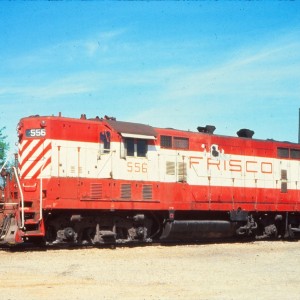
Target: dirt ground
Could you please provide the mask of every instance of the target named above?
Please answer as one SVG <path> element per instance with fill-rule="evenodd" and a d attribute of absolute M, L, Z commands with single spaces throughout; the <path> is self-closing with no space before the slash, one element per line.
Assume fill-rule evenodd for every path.
<path fill-rule="evenodd" d="M 6 300 L 81 299 L 252 299 L 300 299 L 300 242 L 261 242 L 250 243 L 214 244 L 173 246 L 158 246 L 106 249 L 93 248 L 85 249 L 11 252 L 0 250 L 1 264 L 0 299 Z"/>

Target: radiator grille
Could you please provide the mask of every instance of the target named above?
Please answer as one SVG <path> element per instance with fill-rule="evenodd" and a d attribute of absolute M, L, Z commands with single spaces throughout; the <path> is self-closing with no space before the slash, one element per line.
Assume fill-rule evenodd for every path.
<path fill-rule="evenodd" d="M 94 200 L 99 199 L 103 198 L 102 197 L 102 184 L 95 183 L 91 183 L 90 188 L 90 198 Z"/>
<path fill-rule="evenodd" d="M 152 185 L 143 185 L 142 189 L 143 199 L 146 200 L 151 200 L 152 198 Z"/>
<path fill-rule="evenodd" d="M 131 197 L 131 185 L 129 184 L 121 184 L 121 198 L 124 199 L 130 199 Z"/>

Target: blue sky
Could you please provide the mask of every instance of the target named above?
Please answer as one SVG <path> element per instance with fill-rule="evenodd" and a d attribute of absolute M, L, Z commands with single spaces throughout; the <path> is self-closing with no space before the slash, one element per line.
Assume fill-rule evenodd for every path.
<path fill-rule="evenodd" d="M 0 127 L 5 126 L 11 147 L 16 140 L 16 126 L 20 118 L 30 115 L 57 115 L 60 111 L 64 116 L 79 117 L 82 112 L 91 117 L 109 115 L 124 121 L 140 122 L 159 127 L 170 127 L 187 130 L 196 130 L 197 126 L 211 124 L 217 127 L 215 134 L 234 135 L 241 128 L 249 128 L 255 131 L 255 137 L 262 139 L 270 138 L 297 142 L 298 132 L 298 114 L 300 106 L 300 1 L 289 2 L 98 2 L 26 2 L 0 2 Z"/>

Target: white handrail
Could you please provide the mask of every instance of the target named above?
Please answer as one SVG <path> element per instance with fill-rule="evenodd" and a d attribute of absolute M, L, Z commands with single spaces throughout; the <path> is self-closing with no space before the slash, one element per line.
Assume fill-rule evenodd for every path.
<path fill-rule="evenodd" d="M 2 166 L 0 170 L 0 174 L 4 168 L 12 157 L 15 156 L 15 153 L 10 152 L 9 154 L 8 152 L 7 158 L 5 162 Z"/>
<path fill-rule="evenodd" d="M 42 173 L 44 168 L 47 161 L 46 159 L 41 168 L 40 175 L 40 216 L 39 221 L 43 220 L 42 219 L 42 201 L 43 197 L 42 190 L 42 178 L 43 180 Z"/>
<path fill-rule="evenodd" d="M 0 170 L 0 174 L 8 162 L 9 161 L 8 157 L 7 159 L 3 165 L 2 166 Z"/>
<path fill-rule="evenodd" d="M 20 204 L 16 202 L 11 202 L 9 203 L 0 203 L 0 206 L 12 206 Z"/>
<path fill-rule="evenodd" d="M 23 228 L 25 223 L 24 210 L 24 198 L 22 188 L 20 184 L 19 178 L 17 172 L 16 167 L 13 167 L 14 172 L 18 187 L 20 192 L 21 200 L 21 224 L 20 228 L 22 229 Z"/>

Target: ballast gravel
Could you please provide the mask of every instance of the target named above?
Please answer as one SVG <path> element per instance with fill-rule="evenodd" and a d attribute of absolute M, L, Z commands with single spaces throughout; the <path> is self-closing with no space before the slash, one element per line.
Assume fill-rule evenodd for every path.
<path fill-rule="evenodd" d="M 79 249 L 14 251 L 0 250 L 1 263 L 0 300 L 71 299 L 210 299 L 300 299 L 300 242 L 274 242 L 258 241 L 260 242 L 240 243 L 206 244 L 174 246 L 119 247 L 115 249 L 99 248 L 89 248 Z"/>

